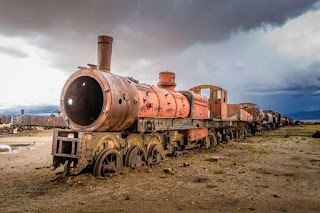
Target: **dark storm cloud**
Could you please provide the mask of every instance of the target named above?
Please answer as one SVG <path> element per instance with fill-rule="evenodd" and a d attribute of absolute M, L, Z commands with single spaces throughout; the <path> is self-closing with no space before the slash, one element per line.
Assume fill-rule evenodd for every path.
<path fill-rule="evenodd" d="M 253 102 L 259 105 L 263 111 L 264 110 L 273 109 L 273 110 L 278 111 L 285 114 L 297 112 L 306 111 L 319 110 L 319 97 L 306 94 L 304 95 L 298 95 L 276 94 L 272 94 L 274 95 L 255 96 L 251 96 L 248 100 L 248 102 Z"/>
<path fill-rule="evenodd" d="M 264 85 L 260 83 L 260 85 L 254 85 L 255 89 L 253 93 L 258 93 L 262 94 L 269 93 L 287 93 L 299 95 L 299 94 L 318 95 L 317 93 L 320 91 L 320 61 L 316 61 L 318 62 L 313 62 L 313 63 L 302 70 L 298 70 L 290 74 L 284 79 L 283 83 L 279 85 L 276 87 L 270 87 L 270 85 Z"/>
<path fill-rule="evenodd" d="M 28 56 L 28 54 L 18 49 L 11 47 L 1 47 L 0 45 L 0 53 L 2 53 L 15 57 L 20 58 L 24 58 Z"/>
<path fill-rule="evenodd" d="M 187 0 L 164 0 L 160 1 L 138 0 L 121 1 L 117 0 L 108 1 L 98 0 L 93 1 L 77 0 L 56 1 L 48 0 L 12 0 L 0 2 L 0 32 L 5 35 L 29 38 L 30 42 L 56 52 L 55 65 L 67 69 L 74 68 L 84 62 L 95 62 L 95 44 L 91 43 L 100 34 L 109 34 L 115 37 L 117 48 L 114 52 L 115 59 L 118 54 L 121 60 L 115 62 L 124 63 L 140 57 L 150 58 L 157 57 L 166 57 L 174 54 L 196 43 L 216 42 L 228 38 L 231 32 L 239 30 L 249 30 L 260 26 L 265 23 L 280 25 L 290 18 L 301 14 L 313 6 L 315 0 L 266 0 L 262 1 L 242 0 L 217 1 L 209 0 L 205 1 Z"/>
<path fill-rule="evenodd" d="M 177 82 L 179 89 L 187 89 L 196 84 L 206 83 L 219 85 L 229 90 L 230 97 L 236 102 L 251 101 L 277 110 L 284 111 L 289 107 L 288 111 L 294 111 L 298 107 L 302 108 L 304 104 L 286 106 L 288 102 L 293 103 L 297 100 L 311 103 L 318 99 L 314 96 L 308 96 L 298 99 L 294 96 L 289 96 L 285 94 L 271 94 L 275 92 L 311 90 L 318 91 L 319 71 L 314 69 L 294 70 L 300 75 L 294 76 L 288 74 L 291 68 L 300 66 L 279 66 L 277 65 L 296 64 L 295 60 L 289 60 L 277 53 L 276 48 L 267 44 L 260 44 L 264 29 L 259 27 L 267 25 L 281 26 L 287 21 L 313 9 L 316 0 L 169 0 L 129 0 L 125 1 L 117 0 L 67 0 L 63 1 L 43 0 L 9 0 L 0 2 L 0 35 L 22 38 L 31 44 L 49 51 L 48 60 L 54 66 L 70 73 L 75 71 L 78 66 L 96 62 L 96 45 L 97 35 L 106 34 L 114 37 L 114 41 L 112 61 L 112 73 L 132 76 L 146 83 L 157 83 L 157 72 L 169 69 L 177 73 Z M 231 39 L 240 32 L 246 34 L 244 39 Z M 268 95 L 250 94 L 246 91 L 257 91 L 257 93 L 268 93 Z M 259 74 L 257 69 L 263 74 L 268 73 L 269 79 Z M 256 28 L 260 28 L 258 35 L 254 32 Z M 272 79 L 278 79 L 275 84 Z M 228 43 L 229 39 L 234 42 Z"/>
<path fill-rule="evenodd" d="M 84 36 L 102 30 L 108 30 L 112 31 L 121 25 L 126 26 L 138 32 L 142 32 L 151 35 L 157 39 L 164 40 L 175 45 L 178 43 L 186 44 L 197 41 L 209 41 L 226 38 L 224 37 L 235 29 L 242 29 L 246 30 L 254 28 L 264 23 L 281 24 L 289 18 L 296 16 L 311 8 L 316 1 L 314 0 L 266 0 L 262 1 L 242 0 L 243 1 L 235 0 L 224 1 L 216 0 L 199 1 L 193 0 L 164 0 L 160 1 L 140 0 L 130 0 L 126 1 L 112 0 L 111 1 L 99 0 L 90 1 L 84 0 L 69 0 L 63 1 L 41 0 L 12 0 L 1 2 L 0 13 L 0 21 L 2 32 L 10 34 L 14 33 L 19 35 L 21 32 L 33 34 L 42 31 L 49 34 L 51 33 L 74 32 L 73 36 L 79 34 Z M 65 33 L 62 38 L 67 36 Z"/>

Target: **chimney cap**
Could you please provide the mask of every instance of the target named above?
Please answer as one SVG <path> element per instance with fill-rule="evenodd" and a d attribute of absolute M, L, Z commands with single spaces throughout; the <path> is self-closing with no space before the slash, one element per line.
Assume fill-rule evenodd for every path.
<path fill-rule="evenodd" d="M 173 91 L 175 91 L 176 84 L 175 81 L 175 73 L 173 72 L 168 71 L 164 71 L 159 73 L 159 81 L 157 85 L 161 88 L 167 89 Z"/>
<path fill-rule="evenodd" d="M 159 75 L 164 74 L 173 74 L 175 77 L 175 73 L 167 70 L 168 71 L 163 71 L 159 73 Z"/>
<path fill-rule="evenodd" d="M 113 41 L 113 37 L 105 35 L 99 35 L 98 38 L 98 43 L 112 43 Z"/>

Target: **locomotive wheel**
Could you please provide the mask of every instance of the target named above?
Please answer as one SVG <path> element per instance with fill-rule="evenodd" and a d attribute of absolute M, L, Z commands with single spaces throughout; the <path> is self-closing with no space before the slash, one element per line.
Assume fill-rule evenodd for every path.
<path fill-rule="evenodd" d="M 148 165 L 151 165 L 159 163 L 161 160 L 165 159 L 165 153 L 161 145 L 157 144 L 152 144 L 149 149 L 148 154 Z"/>
<path fill-rule="evenodd" d="M 145 149 L 142 146 L 138 145 L 133 145 L 128 151 L 125 160 L 125 164 L 126 166 L 131 168 L 134 169 L 134 168 L 142 166 L 146 164 L 147 156 Z"/>
<path fill-rule="evenodd" d="M 111 148 L 107 148 L 100 153 L 95 163 L 93 173 L 95 177 L 105 176 L 111 173 L 119 173 L 123 168 L 122 158 L 120 154 L 117 150 Z"/>
<path fill-rule="evenodd" d="M 63 166 L 64 172 L 63 170 L 63 174 L 66 176 L 69 176 L 73 174 L 71 173 L 75 170 L 72 169 L 76 168 L 76 164 L 77 165 L 75 161 L 69 159 L 67 160 L 66 160 Z M 55 166 L 56 169 L 59 166 Z"/>

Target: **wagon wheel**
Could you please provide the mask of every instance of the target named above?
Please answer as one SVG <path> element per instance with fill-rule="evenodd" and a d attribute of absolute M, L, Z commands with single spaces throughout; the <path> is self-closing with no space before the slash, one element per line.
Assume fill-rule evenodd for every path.
<path fill-rule="evenodd" d="M 125 165 L 133 169 L 136 167 L 138 167 L 142 166 L 146 164 L 147 156 L 145 149 L 142 146 L 138 145 L 133 145 L 128 151 L 125 160 Z"/>
<path fill-rule="evenodd" d="M 94 176 L 98 177 L 102 176 L 106 176 L 107 174 L 114 173 L 119 173 L 123 168 L 122 158 L 120 154 L 117 150 L 111 148 L 107 148 L 102 151 L 97 158 L 96 162 L 95 163 L 93 172 Z"/>
<path fill-rule="evenodd" d="M 159 163 L 161 160 L 165 159 L 165 153 L 161 145 L 157 144 L 152 144 L 149 149 L 148 154 L 148 164 L 150 165 Z"/>

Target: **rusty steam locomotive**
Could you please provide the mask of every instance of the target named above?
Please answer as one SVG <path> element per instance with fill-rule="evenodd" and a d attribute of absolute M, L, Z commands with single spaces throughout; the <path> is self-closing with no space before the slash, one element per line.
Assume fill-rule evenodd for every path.
<path fill-rule="evenodd" d="M 201 147 L 210 147 L 218 143 L 238 138 L 244 138 L 251 134 L 264 129 L 275 129 L 282 125 L 293 123 L 292 119 L 287 118 L 274 111 L 261 111 L 258 106 L 252 103 L 228 104 L 228 92 L 222 88 L 211 85 L 200 85 L 192 88 L 187 91 L 176 91 L 175 74 L 169 71 L 161 72 L 157 86 L 142 84 L 133 79 L 116 75 L 110 72 L 112 46 L 113 38 L 108 36 L 98 36 L 98 66 L 88 64 L 89 68 L 81 68 L 72 75 L 65 84 L 62 92 L 60 105 L 63 118 L 71 130 L 58 130 L 54 131 L 52 147 L 53 163 L 55 168 L 64 165 L 65 172 L 76 174 L 86 169 L 92 171 L 95 176 L 104 176 L 108 174 L 121 171 L 124 166 L 132 168 L 139 166 L 158 163 L 168 155 L 179 155 L 181 151 Z M 210 89 L 210 97 L 201 96 L 201 89 Z"/>

